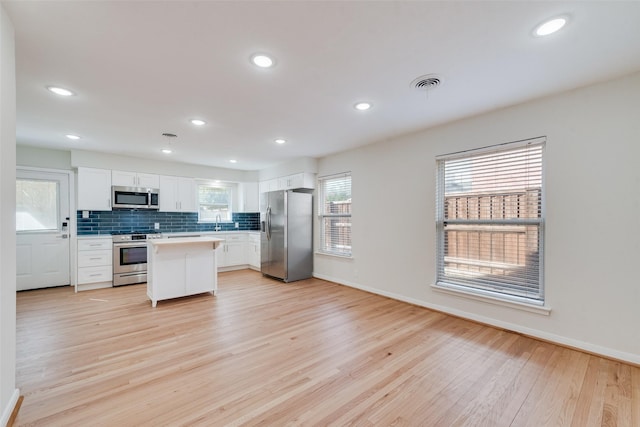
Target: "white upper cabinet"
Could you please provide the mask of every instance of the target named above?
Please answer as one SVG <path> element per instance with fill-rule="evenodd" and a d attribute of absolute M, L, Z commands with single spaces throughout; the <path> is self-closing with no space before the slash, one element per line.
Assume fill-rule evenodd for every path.
<path fill-rule="evenodd" d="M 272 191 L 295 189 L 315 189 L 315 174 L 303 172 L 260 182 L 259 185 L 259 194 Z"/>
<path fill-rule="evenodd" d="M 278 180 L 277 178 L 275 179 L 268 180 L 259 182 L 259 193 L 264 193 L 272 191 L 276 191 L 279 189 L 278 186 Z"/>
<path fill-rule="evenodd" d="M 197 212 L 196 197 L 196 187 L 195 180 L 192 178 L 169 176 L 159 176 L 159 195 L 160 203 L 159 210 L 166 212 Z"/>
<path fill-rule="evenodd" d="M 138 173 L 134 172 L 112 170 L 112 185 L 117 186 L 137 187 L 154 188 L 159 188 L 160 182 L 160 176 L 155 174 Z"/>
<path fill-rule="evenodd" d="M 181 211 L 186 212 L 198 212 L 198 207 L 196 197 L 197 188 L 195 179 L 191 178 L 183 177 L 178 177 L 178 200 L 180 204 Z"/>
<path fill-rule="evenodd" d="M 301 188 L 308 189 L 315 189 L 315 182 L 314 175 L 310 173 L 298 173 L 280 178 L 278 180 L 278 189 L 282 190 L 297 189 Z"/>
<path fill-rule="evenodd" d="M 259 186 L 257 182 L 245 182 L 241 183 L 242 193 L 242 205 L 240 211 L 243 212 L 259 212 Z"/>
<path fill-rule="evenodd" d="M 77 210 L 107 211 L 111 211 L 111 195 L 112 177 L 111 170 L 78 167 L 77 204 Z"/>

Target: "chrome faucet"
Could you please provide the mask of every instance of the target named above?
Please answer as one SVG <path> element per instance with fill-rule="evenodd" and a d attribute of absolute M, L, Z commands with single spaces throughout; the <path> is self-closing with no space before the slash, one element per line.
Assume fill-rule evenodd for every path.
<path fill-rule="evenodd" d="M 214 231 L 220 231 L 221 229 L 220 225 L 219 224 L 221 221 L 221 215 L 219 214 L 217 214 L 215 218 L 215 224 Z"/>

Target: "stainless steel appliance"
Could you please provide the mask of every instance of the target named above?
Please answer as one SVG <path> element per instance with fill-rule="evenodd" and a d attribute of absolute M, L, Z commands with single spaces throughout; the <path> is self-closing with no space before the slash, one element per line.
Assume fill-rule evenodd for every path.
<path fill-rule="evenodd" d="M 261 271 L 265 275 L 280 279 L 287 282 L 310 278 L 313 270 L 312 213 L 312 194 L 290 190 L 264 193 L 261 203 Z"/>
<path fill-rule="evenodd" d="M 113 244 L 113 286 L 118 286 L 139 283 L 143 283 L 147 281 L 147 239 L 155 239 L 163 237 L 160 233 L 134 233 L 132 234 L 116 234 L 112 236 Z"/>
<path fill-rule="evenodd" d="M 159 190 L 151 188 L 126 187 L 118 186 L 112 186 L 112 208 L 119 209 L 150 209 L 155 210 L 159 209 Z"/>

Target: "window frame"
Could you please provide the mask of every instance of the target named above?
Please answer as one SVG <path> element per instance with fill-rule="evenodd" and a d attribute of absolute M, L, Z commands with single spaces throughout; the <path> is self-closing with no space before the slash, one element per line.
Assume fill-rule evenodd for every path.
<path fill-rule="evenodd" d="M 504 305 L 521 308 L 534 312 L 548 315 L 550 309 L 546 306 L 544 274 L 544 240 L 546 216 L 545 201 L 545 155 L 546 137 L 538 137 L 525 140 L 494 145 L 477 149 L 443 155 L 436 157 L 436 270 L 435 284 L 431 286 L 437 290 Z M 445 220 L 445 199 L 447 195 L 445 187 L 445 165 L 447 161 L 457 160 L 495 153 L 496 155 L 527 147 L 540 147 L 540 159 L 539 218 L 519 218 L 487 219 L 479 218 L 451 219 Z M 485 286 L 472 285 L 473 279 L 468 279 L 458 282 L 445 274 L 446 256 L 445 228 L 447 224 L 472 226 L 476 225 L 515 226 L 537 226 L 537 245 L 538 253 L 536 261 L 538 270 L 537 285 L 537 293 L 535 297 L 521 296 L 496 289 L 490 290 Z M 504 191 L 498 186 L 486 191 L 486 195 L 492 196 Z M 471 197 L 462 193 L 463 197 Z M 509 287 L 507 283 L 503 290 Z"/>
<path fill-rule="evenodd" d="M 327 250 L 324 237 L 326 232 L 326 219 L 349 218 L 349 227 L 352 227 L 352 205 L 349 213 L 329 213 L 325 212 L 325 203 L 326 183 L 332 180 L 349 178 L 349 192 L 352 193 L 352 174 L 350 171 L 341 173 L 318 177 L 318 216 L 320 224 L 319 245 L 316 253 L 343 258 L 353 258 L 353 249 L 352 240 L 348 251 Z M 350 240 L 353 238 L 350 232 Z M 352 194 L 350 199 L 352 204 Z"/>
<path fill-rule="evenodd" d="M 60 183 L 58 180 L 54 179 L 28 178 L 18 177 L 16 179 L 16 193 L 20 182 L 52 184 L 55 188 L 55 192 L 53 195 L 53 199 L 55 202 L 54 212 L 56 217 L 52 220 L 56 227 L 52 228 L 18 228 L 22 222 L 17 217 L 20 212 L 18 212 L 20 201 L 20 197 L 16 194 L 16 233 L 21 234 L 31 234 L 59 232 L 62 230 L 61 226 L 60 199 Z"/>
<path fill-rule="evenodd" d="M 233 222 L 233 204 L 234 190 L 233 186 L 229 185 L 205 182 L 196 182 L 196 198 L 198 218 L 198 223 L 228 223 Z M 223 189 L 227 192 L 229 196 L 228 209 L 228 213 L 227 218 L 223 218 L 219 221 L 215 221 L 215 217 L 211 219 L 203 219 L 201 216 L 200 187 Z"/>

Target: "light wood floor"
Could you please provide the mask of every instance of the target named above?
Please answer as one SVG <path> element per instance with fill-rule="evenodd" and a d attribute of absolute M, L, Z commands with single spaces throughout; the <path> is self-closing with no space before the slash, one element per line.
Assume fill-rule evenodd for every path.
<path fill-rule="evenodd" d="M 209 294 L 163 302 L 152 310 L 143 284 L 74 294 L 68 287 L 17 293 L 17 384 L 25 397 L 15 425 L 72 426 L 101 425 L 105 426 L 350 425 L 375 426 L 398 425 L 425 426 L 640 426 L 640 368 L 597 357 L 320 280 L 311 280 L 286 284 L 263 278 L 259 273 L 248 270 L 221 274 L 218 297 Z"/>

